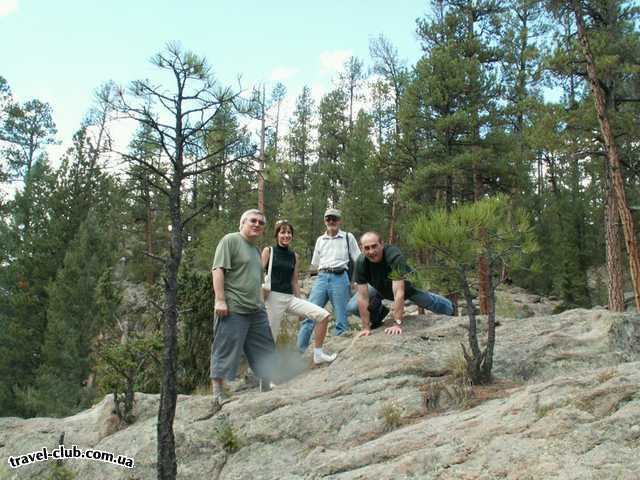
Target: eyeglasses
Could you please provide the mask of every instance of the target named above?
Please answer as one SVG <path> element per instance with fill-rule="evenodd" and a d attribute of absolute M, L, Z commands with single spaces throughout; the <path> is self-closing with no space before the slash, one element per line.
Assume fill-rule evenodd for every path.
<path fill-rule="evenodd" d="M 289 224 L 289 221 L 287 219 L 283 219 L 281 220 L 277 220 L 279 221 L 275 222 L 275 225 L 279 225 L 284 223 Z"/>
<path fill-rule="evenodd" d="M 330 216 L 326 216 L 325 219 L 326 222 L 336 222 L 340 220 L 340 218 L 332 215 L 328 215 Z"/>
<path fill-rule="evenodd" d="M 256 224 L 262 226 L 266 225 L 265 224 L 265 221 L 260 219 L 255 218 L 251 218 L 247 220 L 250 224 Z"/>

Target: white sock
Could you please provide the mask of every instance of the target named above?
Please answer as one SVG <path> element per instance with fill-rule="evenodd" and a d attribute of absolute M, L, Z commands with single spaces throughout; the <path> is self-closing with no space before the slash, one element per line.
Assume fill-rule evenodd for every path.
<path fill-rule="evenodd" d="M 224 393 L 224 389 L 223 384 L 219 384 L 215 382 L 214 381 L 214 385 L 213 392 L 214 396 L 223 394 Z"/>
<path fill-rule="evenodd" d="M 324 354 L 322 346 L 319 348 L 314 348 L 314 356 L 318 357 Z"/>

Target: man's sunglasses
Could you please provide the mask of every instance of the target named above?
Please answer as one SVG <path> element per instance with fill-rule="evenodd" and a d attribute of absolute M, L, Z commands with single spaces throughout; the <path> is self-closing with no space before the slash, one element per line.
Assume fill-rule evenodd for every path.
<path fill-rule="evenodd" d="M 325 217 L 325 221 L 330 222 L 336 222 L 340 220 L 340 218 L 332 215 Z"/>
<path fill-rule="evenodd" d="M 263 226 L 265 225 L 265 221 L 260 219 L 255 218 L 251 218 L 247 220 L 250 224 L 257 224 L 261 226 Z"/>

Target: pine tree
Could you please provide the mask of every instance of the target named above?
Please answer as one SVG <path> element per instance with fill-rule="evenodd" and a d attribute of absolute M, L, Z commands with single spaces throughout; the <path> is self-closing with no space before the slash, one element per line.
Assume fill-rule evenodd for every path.
<path fill-rule="evenodd" d="M 478 201 L 491 192 L 499 192 L 505 190 L 504 179 L 508 178 L 509 165 L 504 162 L 504 135 L 500 126 L 497 100 L 501 93 L 496 82 L 498 62 L 502 54 L 496 47 L 499 30 L 501 10 L 495 1 L 448 0 L 435 2 L 433 19 L 420 21 L 418 30 L 426 53 L 416 67 L 416 77 L 409 87 L 403 121 L 407 127 L 415 123 L 419 129 L 403 138 L 403 149 L 415 163 L 414 181 L 404 190 L 415 205 L 438 201 L 450 208 L 456 199 L 471 199 Z M 484 280 L 480 282 L 480 306 L 482 313 L 488 309 L 486 261 L 481 255 L 478 259 L 480 265 L 479 274 Z M 432 183 L 432 188 L 425 188 L 425 184 Z"/>
<path fill-rule="evenodd" d="M 42 354 L 42 363 L 39 367 L 34 389 L 28 389 L 25 396 L 25 403 L 32 408 L 33 413 L 56 416 L 67 415 L 88 406 L 93 398 L 93 386 L 89 381 L 95 358 L 92 344 L 100 329 L 99 317 L 95 315 L 97 309 L 94 298 L 96 286 L 102 273 L 113 264 L 115 251 L 115 234 L 108 224 L 90 213 L 79 229 L 65 256 L 64 265 L 47 289 L 49 300 L 47 311 L 47 323 Z"/>
<path fill-rule="evenodd" d="M 495 343 L 496 311 L 495 291 L 502 279 L 501 275 L 504 265 L 513 265 L 522 261 L 523 255 L 534 255 L 538 248 L 533 236 L 528 216 L 520 209 L 514 209 L 508 205 L 505 197 L 497 196 L 459 206 L 450 211 L 440 208 L 422 216 L 413 224 L 411 239 L 416 247 L 425 251 L 432 260 L 425 272 L 432 278 L 455 278 L 465 299 L 469 321 L 467 346 L 462 346 L 469 377 L 474 384 L 489 383 L 491 379 Z M 482 349 L 478 340 L 478 331 L 473 302 L 472 279 L 478 268 L 477 258 L 480 253 L 487 259 L 489 278 L 489 306 L 487 318 L 487 336 Z"/>
<path fill-rule="evenodd" d="M 345 113 L 348 106 L 348 98 L 342 90 L 336 89 L 322 97 L 319 106 L 318 143 L 318 159 L 314 169 L 315 194 L 313 200 L 318 204 L 313 206 L 316 214 L 328 204 L 335 205 L 339 203 L 343 190 L 341 182 L 344 161 L 343 155 L 346 148 L 348 133 L 348 118 Z M 314 216 L 314 220 L 321 222 L 322 211 L 318 217 Z"/>
<path fill-rule="evenodd" d="M 287 190 L 304 198 L 304 193 L 308 188 L 308 173 L 310 165 L 314 160 L 313 131 L 314 127 L 313 120 L 314 104 L 309 87 L 305 86 L 296 100 L 296 106 L 292 117 L 289 122 L 289 133 L 287 137 L 288 149 L 288 160 L 284 167 L 285 175 L 285 183 Z"/>
<path fill-rule="evenodd" d="M 348 107 L 348 131 L 352 133 L 355 116 L 356 117 L 357 113 L 354 109 L 357 102 L 362 99 L 361 89 L 364 83 L 365 77 L 363 62 L 356 57 L 351 56 L 344 64 L 343 71 L 339 74 L 340 88 L 344 93 Z"/>
<path fill-rule="evenodd" d="M 40 364 L 44 333 L 47 323 L 46 311 L 48 299 L 46 287 L 60 266 L 66 248 L 65 237 L 60 238 L 51 226 L 53 220 L 60 220 L 59 214 L 64 213 L 57 209 L 52 197 L 56 189 L 56 177 L 46 162 L 37 162 L 31 172 L 32 186 L 30 207 L 33 214 L 30 221 L 34 232 L 21 242 L 16 226 L 21 222 L 19 209 L 10 209 L 3 222 L 9 225 L 3 232 L 2 243 L 6 251 L 6 260 L 0 271 L 0 366 L 3 381 L 0 387 L 0 410 L 3 415 L 25 416 L 30 414 L 17 399 L 18 392 L 32 384 L 36 370 Z M 22 192 L 16 192 L 18 202 Z"/>
<path fill-rule="evenodd" d="M 120 112 L 152 130 L 155 138 L 164 155 L 160 167 L 149 162 L 143 158 L 127 156 L 128 160 L 145 168 L 153 177 L 153 186 L 166 198 L 170 220 L 170 241 L 167 249 L 168 255 L 162 259 L 164 266 L 163 345 L 163 374 L 161 398 L 158 416 L 158 477 L 162 479 L 175 479 L 177 470 L 173 426 L 177 397 L 176 377 L 177 365 L 177 299 L 179 290 L 178 273 L 182 258 L 185 241 L 188 237 L 185 228 L 192 220 L 211 208 L 210 202 L 191 210 L 184 197 L 183 184 L 194 177 L 238 161 L 238 157 L 230 157 L 222 164 L 212 164 L 208 162 L 228 146 L 224 145 L 214 151 L 199 155 L 200 150 L 195 146 L 221 109 L 232 104 L 239 95 L 226 88 L 220 89 L 213 79 L 207 62 L 192 52 L 184 51 L 178 44 L 168 44 L 166 50 L 154 56 L 151 62 L 170 78 L 173 88 L 168 90 L 162 86 L 146 81 L 133 81 L 127 95 L 122 91 L 114 106 Z M 148 108 L 150 104 L 162 109 L 162 114 Z M 167 124 L 160 120 L 164 115 L 171 119 Z"/>
<path fill-rule="evenodd" d="M 5 107 L 6 117 L 0 127 L 0 137 L 6 145 L 2 150 L 2 154 L 7 159 L 10 175 L 23 184 L 21 195 L 15 198 L 13 208 L 19 211 L 19 222 L 16 232 L 21 241 L 26 241 L 31 231 L 31 218 L 32 214 L 31 201 L 32 192 L 35 187 L 32 172 L 37 163 L 46 161 L 46 155 L 44 147 L 55 142 L 56 127 L 52 117 L 52 109 L 48 103 L 44 103 L 37 99 L 33 99 L 22 104 L 10 103 Z"/>
<path fill-rule="evenodd" d="M 556 13 L 567 33 L 564 37 L 558 36 L 560 40 L 550 63 L 555 73 L 568 81 L 570 88 L 567 98 L 570 107 L 567 131 L 573 132 L 575 146 L 572 161 L 582 158 L 591 163 L 596 163 L 594 181 L 604 193 L 595 199 L 608 212 L 598 217 L 604 218 L 609 281 L 610 309 L 623 310 L 622 285 L 621 276 L 623 269 L 619 247 L 620 228 L 618 220 L 617 202 L 613 201 L 612 184 L 609 168 L 611 152 L 604 135 L 594 135 L 599 128 L 597 121 L 601 112 L 594 112 L 593 102 L 597 95 L 589 95 L 589 91 L 582 79 L 591 76 L 584 64 L 584 50 L 575 40 L 577 11 L 569 9 L 564 4 Z M 633 33 L 633 23 L 639 11 L 626 2 L 617 1 L 604 3 L 596 2 L 585 2 L 583 6 L 588 22 L 588 38 L 597 59 L 597 74 L 602 96 L 601 100 L 609 121 L 609 126 L 616 138 L 616 149 L 624 169 L 636 156 L 632 153 L 637 135 L 637 123 L 633 120 L 637 115 L 637 102 L 633 100 L 637 96 L 637 75 L 629 75 L 632 58 L 637 58 L 640 51 L 637 33 Z M 629 192 L 633 194 L 634 188 L 628 188 Z M 635 265 L 631 254 L 631 264 Z M 623 175 L 629 178 L 628 172 Z"/>
<path fill-rule="evenodd" d="M 388 242 L 395 243 L 397 239 L 397 220 L 400 214 L 400 188 L 405 179 L 406 165 L 406 157 L 398 146 L 400 142 L 400 109 L 401 101 L 409 81 L 409 74 L 405 65 L 400 59 L 396 48 L 382 34 L 370 41 L 370 53 L 373 60 L 373 73 L 382 77 L 373 83 L 372 87 L 373 119 L 375 127 L 378 149 L 378 168 L 384 179 L 387 187 L 391 189 L 390 200 L 391 208 L 389 213 Z"/>
<path fill-rule="evenodd" d="M 385 224 L 385 219 L 381 213 L 384 209 L 383 200 L 383 182 L 376 168 L 376 160 L 374 147 L 371 138 L 371 130 L 372 126 L 371 117 L 361 110 L 357 117 L 344 154 L 344 171 L 343 175 L 345 192 L 340 203 L 345 220 L 347 228 L 357 236 L 370 230 L 382 231 Z"/>

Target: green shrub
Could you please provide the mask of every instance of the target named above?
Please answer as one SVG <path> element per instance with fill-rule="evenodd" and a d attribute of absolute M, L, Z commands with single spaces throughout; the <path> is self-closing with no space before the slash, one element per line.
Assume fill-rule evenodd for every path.
<path fill-rule="evenodd" d="M 216 441 L 225 452 L 230 453 L 236 452 L 241 446 L 241 442 L 234 430 L 233 426 L 229 419 L 226 415 L 221 415 L 217 417 L 214 429 L 214 436 Z"/>

